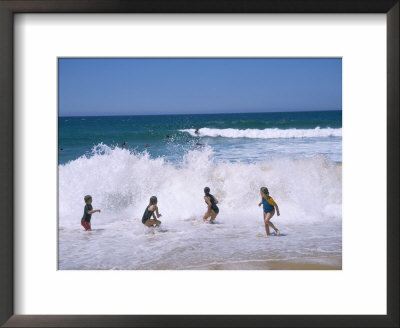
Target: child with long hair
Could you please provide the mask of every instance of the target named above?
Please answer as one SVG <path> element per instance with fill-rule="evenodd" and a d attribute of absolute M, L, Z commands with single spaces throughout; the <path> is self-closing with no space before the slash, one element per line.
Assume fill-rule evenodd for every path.
<path fill-rule="evenodd" d="M 270 231 L 269 227 L 273 228 L 275 231 L 277 236 L 280 235 L 280 232 L 274 225 L 270 220 L 274 215 L 275 213 L 275 208 L 276 210 L 277 216 L 280 216 L 279 208 L 275 201 L 274 201 L 272 197 L 269 196 L 269 192 L 267 188 L 265 187 L 261 187 L 260 192 L 262 199 L 260 203 L 257 205 L 259 206 L 263 205 L 263 217 L 265 225 L 266 234 L 270 236 Z"/>
<path fill-rule="evenodd" d="M 162 216 L 158 211 L 157 201 L 157 197 L 153 195 L 150 199 L 149 204 L 146 208 L 142 218 L 142 223 L 146 225 L 147 227 L 160 226 L 161 222 L 162 221 L 157 220 L 158 218 Z M 153 219 L 150 218 L 153 217 Z M 157 214 L 157 219 L 156 217 Z"/>
<path fill-rule="evenodd" d="M 207 222 L 207 218 L 211 217 L 210 222 L 212 224 L 213 224 L 215 219 L 219 212 L 219 207 L 215 204 L 218 204 L 218 200 L 214 196 L 210 194 L 210 190 L 209 186 L 204 188 L 204 192 L 205 194 L 204 199 L 207 205 L 207 211 L 204 215 L 203 220 L 203 222 Z"/>

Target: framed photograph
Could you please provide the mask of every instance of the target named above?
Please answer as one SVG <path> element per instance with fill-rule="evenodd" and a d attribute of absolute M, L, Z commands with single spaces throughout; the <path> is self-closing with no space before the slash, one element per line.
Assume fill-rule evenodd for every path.
<path fill-rule="evenodd" d="M 1 217 L 0 323 L 4 326 L 141 326 L 145 325 L 210 326 L 398 326 L 398 232 L 399 76 L 398 55 L 399 1 L 302 2 L 289 0 L 277 2 L 265 1 L 202 2 L 118 1 L 0 1 L 2 144 L 1 171 L 3 213 Z"/>
<path fill-rule="evenodd" d="M 68 270 L 340 270 L 342 266 L 342 177 L 342 62 L 340 58 L 58 58 L 58 205 L 58 270 Z M 271 236 L 280 237 L 271 243 Z M 285 207 L 289 213 L 280 212 Z M 80 221 L 75 218 L 83 213 Z"/>

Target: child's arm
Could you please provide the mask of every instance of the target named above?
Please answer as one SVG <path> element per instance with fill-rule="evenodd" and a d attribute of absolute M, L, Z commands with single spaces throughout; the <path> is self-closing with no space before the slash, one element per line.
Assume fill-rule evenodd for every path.
<path fill-rule="evenodd" d="M 270 205 L 274 206 L 276 208 L 277 216 L 280 216 L 280 213 L 279 208 L 277 204 L 272 197 L 269 197 L 268 201 Z"/>
<path fill-rule="evenodd" d="M 210 210 L 212 205 L 208 197 L 206 196 L 204 196 L 204 198 L 208 206 L 208 210 Z"/>
<path fill-rule="evenodd" d="M 87 212 L 88 214 L 92 214 L 98 212 L 100 213 L 102 211 L 99 209 L 95 209 Z"/>
<path fill-rule="evenodd" d="M 162 216 L 160 215 L 162 214 L 159 214 L 158 210 L 158 206 L 154 205 L 151 205 L 149 209 L 149 210 L 153 211 L 153 215 L 152 215 L 154 219 L 156 219 L 156 215 L 157 213 L 157 218 Z"/>
<path fill-rule="evenodd" d="M 158 206 L 156 206 L 155 213 L 156 211 L 157 218 L 161 217 L 162 216 L 158 211 Z"/>
<path fill-rule="evenodd" d="M 262 199 L 258 205 L 260 207 L 262 204 Z"/>
<path fill-rule="evenodd" d="M 218 200 L 214 197 L 215 204 L 218 204 Z"/>
<path fill-rule="evenodd" d="M 275 203 L 276 213 L 277 211 L 277 216 L 280 216 L 280 213 L 278 205 Z"/>

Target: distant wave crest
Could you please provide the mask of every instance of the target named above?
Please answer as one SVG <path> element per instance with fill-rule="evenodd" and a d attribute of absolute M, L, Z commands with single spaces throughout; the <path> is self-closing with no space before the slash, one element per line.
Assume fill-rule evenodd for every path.
<path fill-rule="evenodd" d="M 200 128 L 198 134 L 195 133 L 195 129 L 184 129 L 179 131 L 188 133 L 193 136 L 221 137 L 230 138 L 253 138 L 264 139 L 287 138 L 303 138 L 338 137 L 342 137 L 342 128 L 323 128 L 317 127 L 314 129 L 280 129 L 276 128 L 262 129 L 234 129 L 230 128 L 226 129 Z"/>

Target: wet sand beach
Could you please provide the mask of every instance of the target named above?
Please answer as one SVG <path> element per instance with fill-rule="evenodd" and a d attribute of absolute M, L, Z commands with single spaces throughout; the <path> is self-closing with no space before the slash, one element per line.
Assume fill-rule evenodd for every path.
<path fill-rule="evenodd" d="M 342 260 L 341 256 L 336 256 L 338 257 L 329 258 L 329 260 L 320 258 L 320 259 L 287 260 L 275 261 L 277 260 L 269 261 L 257 261 L 239 262 L 209 265 L 201 267 L 194 269 L 203 270 L 233 270 L 231 269 L 240 270 L 342 270 Z"/>

